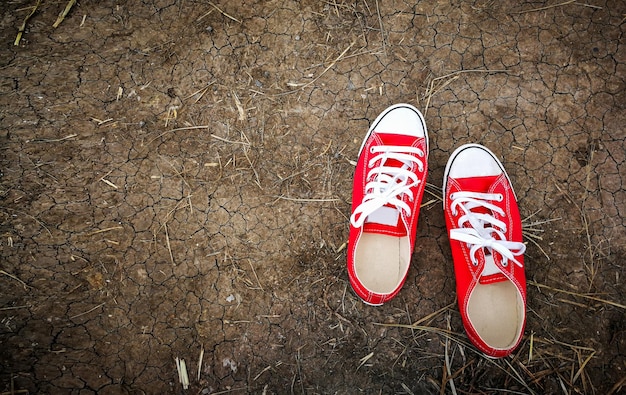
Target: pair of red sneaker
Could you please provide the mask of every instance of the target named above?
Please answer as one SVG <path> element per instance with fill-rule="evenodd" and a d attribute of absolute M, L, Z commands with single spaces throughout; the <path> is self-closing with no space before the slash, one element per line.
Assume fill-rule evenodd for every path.
<path fill-rule="evenodd" d="M 526 282 L 523 263 L 522 227 L 515 194 L 503 166 L 491 151 L 477 144 L 467 144 L 456 149 L 450 158 L 445 169 L 443 187 L 443 205 L 454 265 L 458 303 L 466 333 L 475 346 L 490 357 L 502 357 L 511 353 L 521 341 L 526 319 Z M 397 104 L 388 108 L 379 115 L 371 126 L 363 142 L 355 170 L 347 263 L 349 280 L 356 294 L 366 303 L 380 306 L 397 295 L 406 280 L 415 241 L 418 216 L 427 176 L 428 136 L 423 115 L 414 107 L 407 104 Z"/>

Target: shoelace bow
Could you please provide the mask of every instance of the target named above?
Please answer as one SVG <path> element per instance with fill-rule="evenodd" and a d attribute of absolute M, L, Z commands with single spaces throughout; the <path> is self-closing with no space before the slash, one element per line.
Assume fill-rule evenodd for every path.
<path fill-rule="evenodd" d="M 416 163 L 420 172 L 424 170 L 424 164 L 411 153 L 424 158 L 424 153 L 420 148 L 401 146 L 375 146 L 371 148 L 371 153 L 379 153 L 368 162 L 368 168 L 372 168 L 367 175 L 367 179 L 372 179 L 366 185 L 366 193 L 361 204 L 355 210 L 350 219 L 351 223 L 354 227 L 361 227 L 369 215 L 386 204 L 390 204 L 403 211 L 410 217 L 411 209 L 408 204 L 401 200 L 404 194 L 409 196 L 411 202 L 414 198 L 411 188 L 421 183 L 418 176 L 410 170 L 412 161 Z M 386 166 L 387 160 L 395 160 L 402 163 L 402 167 L 392 166 Z M 377 161 L 381 161 L 379 165 L 374 167 Z"/>
<path fill-rule="evenodd" d="M 455 216 L 459 206 L 465 214 L 460 217 L 457 223 L 458 228 L 450 230 L 450 238 L 468 244 L 470 248 L 470 256 L 474 265 L 478 264 L 476 254 L 481 248 L 487 248 L 500 253 L 504 258 L 502 264 L 505 268 L 509 260 L 513 261 L 518 267 L 524 267 L 515 257 L 524 254 L 526 247 L 524 243 L 505 240 L 506 224 L 502 221 L 489 214 L 471 211 L 481 207 L 504 216 L 504 210 L 488 201 L 501 201 L 503 195 L 472 192 L 455 192 L 450 197 L 452 201 L 450 208 Z M 467 221 L 471 227 L 462 227 Z"/>

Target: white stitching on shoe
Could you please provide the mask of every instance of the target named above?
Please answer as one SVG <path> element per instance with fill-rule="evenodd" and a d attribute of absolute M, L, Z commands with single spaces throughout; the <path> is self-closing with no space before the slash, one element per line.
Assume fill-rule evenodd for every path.
<path fill-rule="evenodd" d="M 497 251 L 503 256 L 502 265 L 506 267 L 509 259 L 520 267 L 524 266 L 514 258 L 523 254 L 526 248 L 525 244 L 521 242 L 514 242 L 506 240 L 506 224 L 489 214 L 471 211 L 477 208 L 481 207 L 504 216 L 504 210 L 487 201 L 501 201 L 503 195 L 461 191 L 451 194 L 452 202 L 450 206 L 452 212 L 455 216 L 459 206 L 465 214 L 460 217 L 457 223 L 458 229 L 450 229 L 450 239 L 465 242 L 470 248 L 470 255 L 473 265 L 477 265 L 476 253 L 479 249 L 486 248 Z M 465 223 L 469 223 L 469 227 L 464 227 Z"/>
<path fill-rule="evenodd" d="M 368 168 L 372 168 L 367 175 L 369 181 L 366 185 L 366 193 L 361 204 L 354 211 L 350 219 L 352 225 L 357 228 L 362 226 L 368 215 L 387 204 L 392 204 L 399 210 L 404 211 L 407 216 L 411 216 L 411 207 L 401 200 L 402 195 L 406 194 L 412 202 L 414 198 L 412 188 L 421 182 L 416 174 L 410 170 L 412 161 L 416 163 L 419 172 L 424 172 L 424 163 L 411 154 L 421 157 L 426 156 L 420 148 L 401 146 L 372 146 L 371 153 L 380 153 L 368 161 Z M 385 166 L 387 159 L 397 160 L 403 163 L 402 167 Z M 378 166 L 373 167 L 377 161 L 381 161 Z"/>

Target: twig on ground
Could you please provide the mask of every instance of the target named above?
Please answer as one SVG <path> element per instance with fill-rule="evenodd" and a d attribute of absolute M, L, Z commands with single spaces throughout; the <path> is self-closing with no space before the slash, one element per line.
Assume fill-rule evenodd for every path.
<path fill-rule="evenodd" d="M 290 94 L 302 90 L 316 82 L 320 78 L 329 70 L 336 65 L 336 63 L 342 59 L 347 52 L 351 49 L 355 42 L 353 41 L 339 56 L 316 77 L 312 80 L 305 84 L 299 86 L 299 84 L 290 83 L 287 85 L 299 87 L 299 88 L 282 94 Z"/>
<path fill-rule="evenodd" d="M 224 142 L 232 144 L 237 144 L 248 145 L 248 146 L 251 144 L 241 141 L 232 141 L 218 136 L 214 134 L 210 134 L 211 137 Z"/>
<path fill-rule="evenodd" d="M 168 250 L 172 265 L 174 265 L 175 267 L 176 264 L 174 260 L 170 242 L 169 234 L 168 229 L 166 221 L 163 225 L 165 231 L 166 241 L 166 245 Z"/>
<path fill-rule="evenodd" d="M 24 19 L 22 25 L 18 28 L 18 33 L 14 42 L 14 46 L 18 46 L 20 42 L 23 34 L 26 28 L 26 25 L 28 21 L 34 14 L 37 10 L 42 0 L 37 0 L 36 4 L 33 6 L 31 11 Z"/>
<path fill-rule="evenodd" d="M 182 101 L 184 101 L 194 96 L 199 95 L 196 99 L 195 98 L 194 104 L 198 102 L 206 93 L 210 87 L 212 85 L 217 81 L 213 80 L 204 87 L 183 98 Z"/>
<path fill-rule="evenodd" d="M 577 0 L 569 0 L 564 2 L 547 6 L 535 8 L 527 10 L 525 10 L 513 13 L 514 14 L 521 14 L 533 12 L 546 10 L 570 4 L 575 2 Z"/>
<path fill-rule="evenodd" d="M 248 154 L 248 150 L 252 145 L 250 141 L 247 137 L 245 133 L 241 131 L 242 136 L 246 141 L 248 145 L 243 147 L 243 152 L 255 176 L 257 186 L 263 191 L 263 187 L 261 186 L 260 179 L 259 175 L 252 162 Z"/>
<path fill-rule="evenodd" d="M 175 360 L 179 381 L 184 389 L 187 390 L 189 386 L 189 382 L 188 373 L 186 368 L 186 364 L 184 360 L 185 359 L 180 359 L 176 356 Z"/>
<path fill-rule="evenodd" d="M 212 392 L 211 395 L 222 395 L 231 393 L 236 392 L 243 392 L 241 393 L 249 392 L 250 388 L 248 387 L 236 387 L 238 388 L 233 388 L 221 391 L 216 392 Z"/>
<path fill-rule="evenodd" d="M 27 394 L 27 395 L 31 392 L 29 390 L 23 389 L 18 390 L 12 389 L 8 392 L 4 392 L 0 393 L 0 395 L 14 395 Z M 12 379 L 13 381 L 13 376 Z"/>
<path fill-rule="evenodd" d="M 360 359 L 360 363 L 356 370 L 358 371 L 372 356 L 373 358 L 374 352 L 372 352 L 367 355 L 363 357 Z"/>
<path fill-rule="evenodd" d="M 68 14 L 76 2 L 76 0 L 69 0 L 64 9 L 59 15 L 53 25 L 54 28 L 57 28 Z"/>
<path fill-rule="evenodd" d="M 380 29 L 381 35 L 382 49 L 384 54 L 386 55 L 386 31 L 385 31 L 383 23 L 378 0 L 376 0 L 376 8 Z"/>
<path fill-rule="evenodd" d="M 603 9 L 603 7 L 593 5 L 584 3 L 579 3 L 575 0 L 570 0 L 560 3 L 547 6 L 536 8 L 525 10 L 512 13 L 515 14 L 522 14 L 534 12 L 547 10 L 553 8 L 559 7 L 571 4 L 597 9 Z"/>
<path fill-rule="evenodd" d="M 435 185 L 430 183 L 426 183 L 425 192 L 429 194 L 437 200 L 439 201 L 443 201 L 442 192 L 440 187 L 435 186 Z"/>
<path fill-rule="evenodd" d="M 182 127 L 169 130 L 163 132 L 148 142 L 146 145 L 150 144 L 161 137 L 169 133 L 171 133 L 179 131 L 194 130 L 205 129 L 209 129 L 209 125 L 205 125 L 201 126 L 194 126 Z"/>
<path fill-rule="evenodd" d="M 275 196 L 277 200 L 285 200 L 295 202 L 336 202 L 341 200 L 337 198 L 326 198 L 328 199 L 322 198 L 317 199 L 313 198 L 293 198 L 284 196 L 280 195 L 282 196 Z"/>
<path fill-rule="evenodd" d="M 114 230 L 123 229 L 124 229 L 123 226 L 113 226 L 115 227 L 111 227 L 103 229 L 98 230 L 87 234 L 87 236 L 91 236 L 102 233 Z"/>
<path fill-rule="evenodd" d="M 583 361 L 585 362 L 580 363 L 580 352 L 577 353 L 579 357 L 579 368 L 575 375 L 573 377 L 570 384 L 573 387 L 578 378 L 582 376 L 583 387 L 585 390 L 587 386 L 584 371 L 584 369 L 588 363 L 594 356 L 596 353 L 596 351 L 594 351 Z M 584 391 L 584 393 L 588 393 L 588 391 Z"/>
<path fill-rule="evenodd" d="M 202 368 L 203 359 L 204 353 L 204 348 L 202 344 L 199 357 L 198 366 L 197 376 L 197 380 L 200 381 Z"/>
<path fill-rule="evenodd" d="M 438 315 L 451 308 L 454 306 L 455 302 L 453 302 L 430 314 L 420 319 L 412 324 L 412 326 L 417 326 L 425 322 L 430 320 Z"/>
<path fill-rule="evenodd" d="M 402 383 L 401 384 L 401 385 L 406 393 L 410 395 L 414 395 L 414 394 L 406 384 Z"/>
<path fill-rule="evenodd" d="M 374 48 L 376 49 L 368 50 L 364 50 L 357 52 L 351 53 L 353 54 L 343 56 L 340 60 L 345 60 L 367 54 L 378 55 L 383 54 L 380 52 L 378 52 L 382 49 L 378 48 Z M 305 71 L 322 66 L 326 63 L 316 63 L 318 64 L 313 64 L 305 68 L 304 71 Z M 373 88 L 368 88 L 371 89 Z"/>
<path fill-rule="evenodd" d="M 434 204 L 438 202 L 436 199 L 432 199 L 426 202 L 421 204 L 420 207 L 421 208 L 426 207 L 430 205 Z"/>
<path fill-rule="evenodd" d="M 224 16 L 236 22 L 241 23 L 242 23 L 241 21 L 226 13 L 218 7 L 212 2 L 209 2 L 209 4 L 213 7 L 220 13 Z"/>
<path fill-rule="evenodd" d="M 543 284 L 541 284 L 531 280 L 527 280 L 528 284 L 541 288 L 547 289 L 558 292 L 563 293 L 574 296 L 580 297 L 609 305 L 623 309 L 626 309 L 626 305 L 600 298 L 589 295 L 573 292 L 551 287 Z"/>
<path fill-rule="evenodd" d="M 70 317 L 70 319 L 78 318 L 79 317 L 88 314 L 105 305 L 104 301 L 103 303 L 100 304 L 84 312 Z"/>
<path fill-rule="evenodd" d="M 546 258 L 549 262 L 551 260 L 549 256 L 536 240 L 542 241 L 544 239 L 537 234 L 545 231 L 542 229 L 536 228 L 536 226 L 560 220 L 562 219 L 560 217 L 541 221 L 537 221 L 530 223 L 527 222 L 542 210 L 538 210 L 531 214 L 522 220 L 522 232 L 526 239 L 528 241 L 535 245 L 542 253 Z"/>
<path fill-rule="evenodd" d="M 302 394 L 304 394 L 305 393 L 304 388 L 304 384 L 302 379 L 301 364 L 301 359 L 300 352 L 301 348 L 299 348 L 298 347 L 296 356 L 297 370 L 297 374 L 300 384 L 300 389 Z M 294 379 L 295 381 L 295 377 L 294 375 Z"/>
<path fill-rule="evenodd" d="M 534 394 L 536 393 L 526 384 L 526 382 L 519 372 L 515 369 L 511 363 L 506 359 L 504 359 L 505 364 L 508 366 L 513 373 L 511 373 L 508 371 L 505 372 L 511 377 L 517 380 L 517 382 L 521 384 L 527 389 L 529 393 Z"/>
<path fill-rule="evenodd" d="M 165 117 L 165 127 L 168 127 L 170 119 L 171 120 L 176 120 L 178 117 L 178 112 L 179 106 L 178 106 L 173 105 L 168 107 L 167 113 Z"/>
<path fill-rule="evenodd" d="M 24 215 L 32 219 L 38 224 L 45 229 L 49 236 L 52 237 L 52 235 L 49 229 L 39 220 L 33 216 L 27 213 L 20 210 L 13 209 L 8 207 L 4 207 L 0 206 L 0 209 L 3 209 L 13 211 L 20 214 Z"/>
<path fill-rule="evenodd" d="M 26 289 L 30 288 L 26 283 L 17 277 L 3 270 L 0 270 L 0 274 L 4 275 L 17 281 L 22 284 L 23 287 L 26 291 Z M 24 307 L 26 307 L 25 305 Z"/>
<path fill-rule="evenodd" d="M 258 286 L 258 290 L 259 289 L 263 291 L 264 291 L 263 287 L 260 282 L 259 278 L 253 265 L 252 264 L 251 260 L 248 260 L 250 266 L 257 281 Z"/>
<path fill-rule="evenodd" d="M 156 234 L 161 231 L 161 230 L 169 220 L 170 218 L 177 210 L 186 208 L 191 202 L 190 195 L 186 196 L 184 196 L 175 204 L 174 208 L 169 211 L 165 216 L 164 220 L 163 221 L 163 225 L 160 226 L 153 235 L 155 240 L 156 240 Z M 184 204 L 187 203 L 187 205 Z"/>
<path fill-rule="evenodd" d="M 442 382 L 441 390 L 440 394 L 444 394 L 446 386 L 446 382 L 450 382 L 450 389 L 453 395 L 457 394 L 451 370 L 451 364 L 449 354 L 449 346 L 450 340 L 447 336 L 445 342 L 444 358 L 444 362 L 445 366 L 444 371 L 444 375 L 445 381 Z M 450 313 L 448 313 L 446 317 L 446 327 L 448 331 L 451 331 L 450 318 Z"/>
<path fill-rule="evenodd" d="M 109 118 L 102 120 L 99 119 L 94 117 L 91 117 L 91 120 L 97 123 L 98 126 L 100 126 L 106 123 L 108 123 L 114 120 L 113 118 Z"/>
<path fill-rule="evenodd" d="M 534 332 L 531 331 L 530 339 L 529 344 L 528 362 L 527 363 L 528 365 L 532 361 L 534 344 Z"/>
<path fill-rule="evenodd" d="M 187 187 L 191 193 L 192 188 L 188 181 L 185 178 L 183 174 L 184 173 L 186 172 L 184 168 L 184 163 L 182 166 L 182 172 L 178 170 L 174 164 L 165 157 L 161 156 L 162 159 L 171 167 L 174 172 L 182 181 Z M 190 196 L 192 195 L 188 195 L 188 199 Z"/>
<path fill-rule="evenodd" d="M 526 239 L 529 241 L 537 247 L 542 253 L 546 258 L 549 262 L 550 258 L 549 255 L 545 252 L 543 248 L 538 244 L 538 242 L 533 239 L 533 235 L 526 234 L 528 235 L 525 236 L 531 236 Z"/>
<path fill-rule="evenodd" d="M 24 308 L 28 308 L 31 307 L 26 305 L 22 305 L 20 306 L 16 306 L 6 307 L 0 308 L 0 311 L 16 310 Z"/>
<path fill-rule="evenodd" d="M 105 178 L 106 177 L 110 174 L 111 174 L 113 170 L 110 171 L 102 177 L 100 178 L 100 182 L 101 181 L 115 189 L 118 189 L 118 186 L 113 183 Z"/>
<path fill-rule="evenodd" d="M 626 386 L 626 374 L 624 377 L 617 382 L 615 384 L 608 393 L 607 395 L 611 395 L 617 393 L 622 389 L 625 384 Z"/>
<path fill-rule="evenodd" d="M 246 113 L 242 105 L 240 100 L 237 95 L 236 92 L 232 91 L 232 93 L 237 110 L 239 115 L 238 118 L 239 121 L 245 121 L 246 119 Z"/>
<path fill-rule="evenodd" d="M 78 136 L 78 134 L 71 134 L 64 137 L 57 139 L 36 139 L 31 141 L 34 142 L 39 142 L 46 143 L 59 142 L 73 138 Z"/>
<path fill-rule="evenodd" d="M 271 365 L 270 365 L 268 365 L 258 373 L 253 379 L 253 381 L 255 381 L 264 373 L 273 368 L 272 367 Z"/>

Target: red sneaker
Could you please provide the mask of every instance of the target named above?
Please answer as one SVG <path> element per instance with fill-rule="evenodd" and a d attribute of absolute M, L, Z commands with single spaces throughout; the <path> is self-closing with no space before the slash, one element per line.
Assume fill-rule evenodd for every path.
<path fill-rule="evenodd" d="M 428 138 L 424 118 L 416 108 L 407 104 L 397 104 L 388 108 L 379 115 L 370 128 L 361 147 L 354 178 L 347 264 L 349 280 L 357 295 L 367 304 L 380 305 L 396 296 L 405 281 L 409 268 L 415 240 L 419 210 L 424 190 L 427 172 Z"/>
<path fill-rule="evenodd" d="M 490 357 L 503 357 L 508 355 L 519 345 L 524 331 L 526 316 L 526 281 L 523 262 L 525 246 L 522 242 L 522 227 L 515 194 L 503 166 L 491 151 L 477 144 L 467 144 L 456 149 L 449 160 L 444 173 L 443 198 L 446 223 L 449 235 L 455 271 L 458 303 L 465 329 L 469 338 L 476 347 Z"/>

